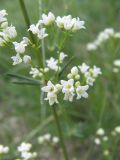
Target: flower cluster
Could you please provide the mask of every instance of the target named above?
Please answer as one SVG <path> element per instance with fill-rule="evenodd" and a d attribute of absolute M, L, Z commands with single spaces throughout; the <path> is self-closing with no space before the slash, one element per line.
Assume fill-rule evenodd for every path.
<path fill-rule="evenodd" d="M 8 27 L 8 22 L 6 16 L 8 15 L 6 11 L 7 10 L 1 10 L 0 13 L 0 46 L 4 46 L 9 42 L 14 39 L 17 35 L 17 33 L 15 27 L 11 25 L 9 26 Z"/>
<path fill-rule="evenodd" d="M 9 152 L 9 147 L 7 146 L 0 145 L 0 158 L 1 156 L 1 155 L 6 154 Z"/>
<path fill-rule="evenodd" d="M 72 102 L 74 97 L 77 96 L 76 98 L 79 99 L 82 97 L 87 98 L 88 96 L 87 90 L 88 90 L 90 85 L 91 87 L 95 81 L 95 80 L 101 72 L 100 68 L 99 68 L 95 66 L 92 68 L 91 68 L 87 65 L 84 62 L 82 65 L 78 66 L 74 66 L 71 70 L 71 71 L 67 76 L 68 80 L 60 80 L 60 83 L 54 84 L 50 81 L 47 82 L 47 86 L 42 87 L 42 91 L 47 93 L 47 98 L 44 99 L 47 100 L 48 100 L 50 105 L 53 105 L 55 103 L 59 103 L 57 98 L 59 93 L 62 93 L 64 96 L 64 100 L 68 100 L 68 101 Z"/>
<path fill-rule="evenodd" d="M 23 37 L 23 40 L 20 42 L 13 42 L 14 47 L 16 52 L 16 55 L 11 57 L 11 58 L 13 61 L 13 65 L 15 65 L 19 64 L 23 62 L 26 64 L 32 63 L 31 62 L 31 57 L 28 55 L 24 55 L 26 47 L 28 46 L 30 41 L 27 37 Z"/>
<path fill-rule="evenodd" d="M 99 128 L 96 132 L 96 137 L 94 138 L 94 142 L 97 146 L 101 147 L 102 151 L 103 151 L 103 155 L 105 156 L 109 156 L 111 152 L 110 149 L 111 151 L 111 146 L 114 145 L 112 146 L 116 145 L 114 146 L 118 145 L 116 143 L 116 141 L 117 143 L 116 138 L 117 140 L 120 134 L 120 126 L 116 126 L 110 133 L 110 130 L 108 134 L 103 128 Z"/>
<path fill-rule="evenodd" d="M 58 59 L 53 58 L 55 57 L 51 57 L 51 58 L 46 60 L 46 67 L 44 68 L 39 68 L 31 67 L 31 69 L 29 73 L 30 74 L 31 74 L 33 78 L 39 77 L 42 78 L 46 73 L 50 71 L 54 71 L 57 72 L 61 70 L 61 64 L 62 64 L 64 60 L 67 56 L 65 53 L 61 52 L 60 51 L 58 58 Z"/>
<path fill-rule="evenodd" d="M 107 28 L 105 29 L 103 30 L 105 31 L 100 32 L 97 37 L 97 38 L 94 42 L 90 43 L 88 43 L 86 48 L 87 48 L 88 51 L 96 50 L 100 45 L 109 39 L 113 37 L 114 38 L 120 38 L 120 32 L 115 32 L 113 28 Z"/>
<path fill-rule="evenodd" d="M 36 152 L 32 152 L 30 151 L 32 147 L 32 145 L 28 143 L 22 142 L 20 146 L 18 146 L 17 150 L 18 148 L 18 152 L 20 152 L 21 159 L 19 160 L 30 160 L 34 159 L 37 155 L 37 153 Z"/>
<path fill-rule="evenodd" d="M 74 32 L 78 30 L 86 28 L 84 27 L 84 23 L 86 22 L 80 20 L 79 18 L 72 18 L 72 16 L 70 15 L 66 16 L 64 16 L 62 17 L 58 16 L 56 19 L 56 23 L 59 28 L 62 28 L 66 30 L 70 30 L 70 31 Z"/>
<path fill-rule="evenodd" d="M 57 136 L 53 136 L 49 133 L 45 134 L 43 136 L 39 136 L 38 139 L 38 143 L 41 144 L 49 143 L 55 145 L 59 143 L 59 138 Z"/>
<path fill-rule="evenodd" d="M 114 73 L 118 73 L 120 69 L 120 59 L 117 59 L 113 61 L 113 66 L 114 64 L 113 71 Z"/>

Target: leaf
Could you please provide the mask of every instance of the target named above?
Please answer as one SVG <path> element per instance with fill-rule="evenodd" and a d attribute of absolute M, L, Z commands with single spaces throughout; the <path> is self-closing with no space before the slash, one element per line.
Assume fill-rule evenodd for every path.
<path fill-rule="evenodd" d="M 64 66 L 59 74 L 59 78 L 61 76 L 64 71 L 67 67 L 72 61 L 73 60 L 75 59 L 75 56 L 72 56 L 69 60 Z"/>
<path fill-rule="evenodd" d="M 12 78 L 14 78 L 14 79 L 10 81 L 13 83 L 18 84 L 21 85 L 19 84 L 30 85 L 40 85 L 41 84 L 39 80 L 36 80 L 32 78 L 27 77 L 22 75 L 11 73 L 7 73 L 6 75 Z"/>

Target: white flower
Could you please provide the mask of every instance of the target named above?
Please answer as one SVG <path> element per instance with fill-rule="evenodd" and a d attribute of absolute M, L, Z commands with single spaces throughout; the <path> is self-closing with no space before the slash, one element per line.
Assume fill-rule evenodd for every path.
<path fill-rule="evenodd" d="M 115 38 L 120 38 L 120 32 L 116 32 L 114 35 Z"/>
<path fill-rule="evenodd" d="M 88 43 L 87 46 L 87 50 L 89 51 L 96 50 L 97 49 L 97 45 L 94 43 Z"/>
<path fill-rule="evenodd" d="M 114 34 L 114 29 L 112 28 L 107 28 L 103 31 L 110 36 L 113 36 Z"/>
<path fill-rule="evenodd" d="M 101 144 L 101 140 L 99 138 L 95 138 L 94 141 L 96 145 L 100 145 Z"/>
<path fill-rule="evenodd" d="M 6 40 L 4 41 L 9 41 L 9 40 L 14 38 L 18 35 L 17 34 L 16 30 L 14 26 L 9 26 L 5 28 L 5 30 L 4 28 L 2 32 L 0 32 L 0 35 Z"/>
<path fill-rule="evenodd" d="M 27 152 L 31 149 L 32 145 L 29 143 L 27 143 L 23 142 L 23 144 L 22 142 L 20 146 L 17 147 L 19 148 L 17 148 L 19 152 Z"/>
<path fill-rule="evenodd" d="M 49 141 L 50 141 L 51 137 L 51 134 L 48 133 L 44 135 L 44 140 Z"/>
<path fill-rule="evenodd" d="M 85 22 L 80 20 L 78 17 L 74 23 L 72 30 L 73 31 L 75 31 L 86 28 L 84 26 Z"/>
<path fill-rule="evenodd" d="M 19 54 L 18 52 L 16 55 L 17 56 L 12 56 L 11 58 L 13 61 L 13 65 L 16 65 L 22 63 L 22 59 Z"/>
<path fill-rule="evenodd" d="M 48 60 L 46 60 L 47 66 L 49 68 L 52 70 L 53 70 L 57 71 L 58 69 L 58 60 L 57 60 L 52 57 Z"/>
<path fill-rule="evenodd" d="M 45 139 L 44 140 L 44 136 L 40 136 L 39 138 L 38 136 L 38 140 L 39 144 L 43 144 Z"/>
<path fill-rule="evenodd" d="M 59 59 L 60 63 L 64 62 L 62 61 L 69 55 L 64 54 L 64 52 L 60 52 Z"/>
<path fill-rule="evenodd" d="M 103 139 L 103 141 L 108 141 L 108 137 L 106 136 L 104 136 Z"/>
<path fill-rule="evenodd" d="M 35 25 L 33 24 L 29 26 L 31 27 L 27 30 L 30 31 L 34 34 L 37 34 L 39 31 L 38 25 L 39 26 L 38 24 Z"/>
<path fill-rule="evenodd" d="M 26 64 L 30 64 L 31 62 L 31 57 L 27 55 L 26 54 L 23 58 L 23 62 Z"/>
<path fill-rule="evenodd" d="M 109 150 L 105 150 L 103 154 L 106 156 L 108 156 L 110 154 Z"/>
<path fill-rule="evenodd" d="M 113 68 L 113 72 L 116 73 L 120 72 L 119 71 L 119 69 L 117 68 Z"/>
<path fill-rule="evenodd" d="M 36 152 L 33 153 L 29 152 L 23 152 L 22 151 L 21 156 L 24 160 L 27 160 L 32 159 L 36 157 Z"/>
<path fill-rule="evenodd" d="M 71 70 L 71 74 L 74 76 L 76 76 L 77 75 L 79 71 L 77 67 L 75 65 Z"/>
<path fill-rule="evenodd" d="M 105 132 L 103 128 L 99 128 L 96 133 L 97 135 L 102 136 L 106 133 Z"/>
<path fill-rule="evenodd" d="M 81 73 L 86 73 L 88 71 L 89 67 L 89 66 L 84 63 L 81 64 L 83 65 L 78 66 L 80 69 Z"/>
<path fill-rule="evenodd" d="M 53 13 L 51 12 L 49 12 L 48 15 L 44 14 L 42 14 L 42 20 L 41 20 L 43 24 L 47 26 L 48 25 L 49 25 L 55 21 L 55 17 Z"/>
<path fill-rule="evenodd" d="M 93 86 L 94 81 L 95 83 L 95 78 L 92 77 L 90 73 L 91 72 L 86 72 L 85 74 L 86 82 L 88 85 Z"/>
<path fill-rule="evenodd" d="M 48 36 L 48 35 L 45 31 L 47 30 L 45 28 L 41 28 L 37 34 L 38 38 L 41 39 L 42 39 Z"/>
<path fill-rule="evenodd" d="M 63 28 L 64 27 L 64 23 L 63 18 L 62 19 L 59 15 L 56 19 L 56 23 L 59 28 Z"/>
<path fill-rule="evenodd" d="M 14 48 L 15 46 L 15 51 L 18 53 L 23 54 L 25 51 L 25 47 L 28 45 L 26 44 L 22 41 L 20 43 L 16 42 L 13 42 Z"/>
<path fill-rule="evenodd" d="M 90 73 L 91 72 L 93 77 L 95 78 L 100 74 L 102 74 L 101 69 L 95 66 L 93 66 L 93 69 L 90 69 Z"/>
<path fill-rule="evenodd" d="M 47 93 L 47 98 L 44 99 L 47 100 L 48 100 L 50 105 L 53 105 L 54 103 L 58 103 L 57 96 L 58 89 L 57 88 L 51 81 L 48 81 L 47 86 L 42 87 L 41 89 L 42 91 Z"/>
<path fill-rule="evenodd" d="M 70 15 L 66 16 L 64 16 L 62 17 L 58 16 L 56 19 L 56 23 L 59 28 L 64 28 L 65 30 L 69 30 L 73 31 L 73 32 L 83 28 L 85 28 L 84 25 L 84 21 L 80 21 L 80 19 L 78 18 L 72 18 L 72 16 Z"/>
<path fill-rule="evenodd" d="M 39 76 L 40 72 L 37 68 L 31 68 L 31 71 L 28 73 L 31 74 L 33 78 L 37 78 L 35 77 Z"/>
<path fill-rule="evenodd" d="M 89 86 L 87 85 L 83 86 L 79 86 L 76 88 L 77 98 L 78 99 L 82 98 L 80 97 L 88 98 L 88 93 L 86 91 L 88 90 Z"/>
<path fill-rule="evenodd" d="M 114 61 L 113 64 L 118 67 L 120 67 L 120 59 L 118 59 Z"/>
<path fill-rule="evenodd" d="M 9 147 L 1 145 L 0 146 L 0 154 L 5 154 L 9 152 Z"/>
<path fill-rule="evenodd" d="M 1 10 L 0 13 L 0 23 L 6 21 L 8 19 L 4 16 L 8 15 L 6 12 L 6 10 Z"/>
<path fill-rule="evenodd" d="M 120 126 L 117 126 L 115 129 L 116 134 L 117 133 L 120 133 Z"/>
<path fill-rule="evenodd" d="M 53 137 L 52 140 L 54 144 L 57 144 L 59 142 L 59 138 L 57 137 Z"/>
<path fill-rule="evenodd" d="M 73 84 L 74 86 L 74 81 L 75 80 L 71 79 L 67 81 L 63 80 L 61 80 L 61 82 L 63 89 L 62 87 L 62 92 L 65 94 L 64 99 L 64 100 L 68 100 L 72 102 L 73 100 L 73 98 L 75 94 L 74 95 L 75 90 Z"/>

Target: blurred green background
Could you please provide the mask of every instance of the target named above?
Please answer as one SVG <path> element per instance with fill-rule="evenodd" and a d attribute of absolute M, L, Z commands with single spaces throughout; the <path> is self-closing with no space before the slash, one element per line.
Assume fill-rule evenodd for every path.
<path fill-rule="evenodd" d="M 79 159 L 85 160 L 91 160 L 93 157 L 97 160 L 101 159 L 102 160 L 101 155 L 93 145 L 92 140 L 98 127 L 105 127 L 108 131 L 120 123 L 120 75 L 115 75 L 112 71 L 112 63 L 115 58 L 120 58 L 120 50 L 114 54 L 114 49 L 107 49 L 102 53 L 100 50 L 93 54 L 86 51 L 86 44 L 94 40 L 99 32 L 107 28 L 111 27 L 120 32 L 120 0 L 56 0 L 44 0 L 44 12 L 51 11 L 57 16 L 60 15 L 60 16 L 70 14 L 74 17 L 79 17 L 85 21 L 86 29 L 75 34 L 71 39 L 67 41 L 64 50 L 69 56 L 76 55 L 78 56 L 77 60 L 72 62 L 72 65 L 79 63 L 85 62 L 91 65 L 95 64 L 97 66 L 101 67 L 103 74 L 97 81 L 94 87 L 90 90 L 88 99 L 75 102 L 71 104 L 67 102 L 61 105 L 61 107 L 63 114 L 59 116 L 65 136 L 66 142 L 68 146 L 68 150 L 70 155 Z M 57 134 L 53 120 L 51 117 L 51 108 L 47 105 L 47 115 L 44 121 L 41 119 L 40 92 L 40 88 L 35 86 L 25 86 L 12 84 L 6 76 L 7 72 L 12 72 L 24 75 L 28 75 L 28 68 L 22 65 L 16 67 L 12 66 L 11 57 L 14 53 L 14 50 L 4 49 L 0 49 L 0 143 L 6 144 L 13 147 L 17 145 L 20 141 L 27 140 L 34 143 L 36 148 L 40 148 L 36 144 L 37 136 L 49 132 L 56 136 Z M 20 41 L 22 37 L 28 35 L 23 15 L 18 0 L 0 0 L 0 9 L 6 9 L 8 13 L 8 18 L 9 22 L 16 26 L 18 34 L 17 40 Z M 31 23 L 36 23 L 39 17 L 38 0 L 25 0 L 25 2 Z M 49 159 L 53 160 L 53 158 Z"/>

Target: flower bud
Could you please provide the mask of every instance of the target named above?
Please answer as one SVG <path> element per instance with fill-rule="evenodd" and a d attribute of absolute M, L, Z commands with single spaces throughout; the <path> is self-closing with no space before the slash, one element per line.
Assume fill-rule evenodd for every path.
<path fill-rule="evenodd" d="M 23 62 L 26 64 L 30 64 L 31 62 L 31 57 L 27 55 L 26 54 L 23 58 Z"/>
<path fill-rule="evenodd" d="M 76 66 L 71 69 L 71 74 L 74 75 L 74 76 L 78 74 L 78 68 Z"/>
<path fill-rule="evenodd" d="M 67 75 L 68 80 L 69 79 L 72 79 L 73 77 L 73 75 L 71 73 Z"/>
<path fill-rule="evenodd" d="M 78 73 L 75 77 L 76 80 L 79 80 L 80 79 L 80 75 Z"/>

